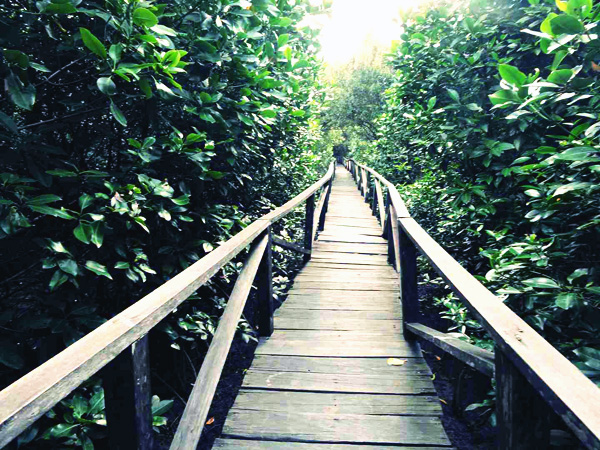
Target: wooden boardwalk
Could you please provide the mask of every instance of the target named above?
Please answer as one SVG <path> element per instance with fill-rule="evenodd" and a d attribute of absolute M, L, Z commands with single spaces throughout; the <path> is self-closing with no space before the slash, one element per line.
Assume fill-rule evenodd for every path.
<path fill-rule="evenodd" d="M 298 275 L 286 301 L 275 315 L 275 331 L 271 337 L 260 341 L 252 366 L 245 376 L 243 386 L 227 418 L 221 438 L 216 441 L 214 449 L 274 449 L 285 448 L 302 450 L 345 449 L 425 448 L 446 448 L 451 445 L 440 422 L 441 407 L 431 380 L 431 374 L 416 344 L 409 343 L 403 339 L 397 274 L 387 261 L 387 243 L 381 236 L 381 228 L 359 193 L 349 173 L 339 165 L 333 186 L 324 230 L 315 244 L 311 260 Z M 388 358 L 395 358 L 405 362 L 401 365 L 388 365 Z"/>

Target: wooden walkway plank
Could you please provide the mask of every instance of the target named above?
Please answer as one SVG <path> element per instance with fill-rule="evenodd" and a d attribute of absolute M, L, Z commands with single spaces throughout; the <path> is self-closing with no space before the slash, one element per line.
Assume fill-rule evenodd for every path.
<path fill-rule="evenodd" d="M 311 259 L 296 278 L 286 300 L 274 317 L 275 330 L 272 337 L 260 339 L 253 362 L 245 376 L 242 388 L 227 418 L 221 438 L 215 442 L 215 449 L 242 448 L 252 450 L 288 448 L 294 450 L 378 450 L 401 447 L 406 450 L 447 449 L 451 446 L 440 421 L 441 407 L 433 386 L 430 370 L 423 359 L 418 343 L 404 340 L 398 274 L 387 262 L 387 242 L 382 236 L 380 225 L 359 193 L 349 173 L 339 166 L 331 193 L 324 229 L 314 244 Z"/>

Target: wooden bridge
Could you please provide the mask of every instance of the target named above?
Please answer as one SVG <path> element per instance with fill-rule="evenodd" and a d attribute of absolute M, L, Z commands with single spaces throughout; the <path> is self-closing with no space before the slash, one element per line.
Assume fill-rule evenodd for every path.
<path fill-rule="evenodd" d="M 102 369 L 110 449 L 153 449 L 147 333 L 234 258 L 250 246 L 245 264 L 236 282 L 177 429 L 170 449 L 196 449 L 237 325 L 253 285 L 257 288 L 258 330 L 262 338 L 238 398 L 230 412 L 216 448 L 329 450 L 400 448 L 441 449 L 451 446 L 440 423 L 440 406 L 416 340 L 423 339 L 495 380 L 499 449 L 548 449 L 551 424 L 559 417 L 587 449 L 600 449 L 600 390 L 573 365 L 455 261 L 412 219 L 394 186 L 370 168 L 348 160 L 346 168 L 331 165 L 326 175 L 298 196 L 258 220 L 169 281 L 10 386 L 0 392 L 0 449 L 10 442 L 86 380 Z M 494 354 L 420 324 L 417 291 L 417 252 L 421 252 L 496 342 Z M 271 248 L 273 243 L 302 253 L 307 264 L 297 277 L 284 306 L 273 315 Z M 285 242 L 271 234 L 271 226 L 304 202 L 307 206 L 303 244 Z"/>
<path fill-rule="evenodd" d="M 450 446 L 439 418 L 441 411 L 428 368 L 417 345 L 408 342 L 403 338 L 398 276 L 387 260 L 387 242 L 381 237 L 382 229 L 359 193 L 349 172 L 339 170 L 333 185 L 324 229 L 313 248 L 311 260 L 298 275 L 287 299 L 275 315 L 275 332 L 260 342 L 252 366 L 245 376 L 243 386 L 224 426 L 223 436 L 214 447 L 221 449 L 254 449 L 281 448 L 281 442 L 368 444 Z M 317 449 L 324 447 L 299 444 L 288 448 Z M 388 365 L 388 358 L 397 358 L 396 365 Z"/>

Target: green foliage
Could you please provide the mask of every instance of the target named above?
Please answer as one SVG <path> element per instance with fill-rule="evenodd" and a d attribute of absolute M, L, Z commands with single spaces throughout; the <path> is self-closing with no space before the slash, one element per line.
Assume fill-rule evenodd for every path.
<path fill-rule="evenodd" d="M 599 121 L 600 86 L 597 62 L 600 58 L 596 23 L 600 8 L 589 1 L 573 0 L 551 4 L 532 2 L 528 8 L 508 8 L 493 0 L 459 4 L 442 4 L 408 20 L 389 62 L 395 72 L 394 81 L 385 94 L 385 111 L 376 119 L 378 139 L 369 146 L 355 151 L 355 156 L 397 183 L 415 218 L 465 266 L 503 299 L 508 305 L 596 381 L 600 380 L 592 350 L 600 348 L 600 284 L 598 232 L 600 213 L 598 169 L 600 160 Z M 438 303 L 457 330 L 470 333 L 476 342 L 485 337 L 454 298 L 439 295 Z"/>
<path fill-rule="evenodd" d="M 3 301 L 0 310 L 0 383 L 4 386 L 66 347 L 211 251 L 266 211 L 262 207 L 282 204 L 322 174 L 328 158 L 318 143 L 320 129 L 317 118 L 324 95 L 316 79 L 320 69 L 314 30 L 298 25 L 305 15 L 321 11 L 307 2 L 286 0 L 222 1 L 112 1 L 45 0 L 37 2 L 3 2 L 0 6 L 3 90 L 0 111 L 0 254 Z M 157 346 L 180 348 L 197 363 L 202 358 L 238 269 L 234 262 L 199 292 L 193 307 L 189 301 L 168 318 Z M 189 389 L 190 363 L 178 361 L 181 378 L 168 380 L 183 390 Z M 252 335 L 248 323 L 242 321 L 240 335 L 248 341 Z M 291 264 L 282 259 L 277 270 L 287 272 Z M 177 378 L 171 365 L 161 375 Z"/>

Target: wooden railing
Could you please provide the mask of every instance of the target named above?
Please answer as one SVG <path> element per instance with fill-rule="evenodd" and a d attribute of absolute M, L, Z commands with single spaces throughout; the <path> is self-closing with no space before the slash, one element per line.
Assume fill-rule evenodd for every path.
<path fill-rule="evenodd" d="M 105 390 L 107 423 L 111 450 L 152 449 L 151 399 L 149 381 L 147 333 L 236 256 L 250 245 L 250 250 L 242 270 L 238 277 L 193 388 L 170 449 L 196 449 L 215 391 L 241 315 L 253 284 L 257 287 L 258 309 L 258 331 L 261 336 L 270 336 L 273 330 L 271 226 L 306 201 L 306 211 L 304 247 L 282 241 L 277 243 L 302 252 L 305 260 L 310 259 L 312 244 L 318 229 L 322 230 L 336 165 L 332 162 L 326 175 L 289 202 L 257 220 L 223 244 L 179 274 L 51 359 L 0 392 L 0 449 L 8 443 L 81 384 L 104 367 L 102 375 Z M 315 198 L 320 192 L 320 196 L 315 210 Z"/>
<path fill-rule="evenodd" d="M 551 409 L 563 420 L 586 448 L 600 449 L 600 389 L 549 343 L 468 272 L 423 230 L 411 216 L 395 187 L 373 169 L 349 160 L 346 164 L 366 201 L 371 203 L 374 214 L 380 217 L 383 235 L 389 240 L 388 258 L 399 273 L 405 338 L 422 338 L 479 371 L 496 378 L 496 405 L 499 449 L 549 449 Z M 449 335 L 434 330 L 420 323 L 419 301 L 417 295 L 417 250 L 425 257 L 489 334 L 495 343 L 495 352 L 490 352 L 476 347 Z M 384 186 L 388 192 L 384 202 Z"/>

